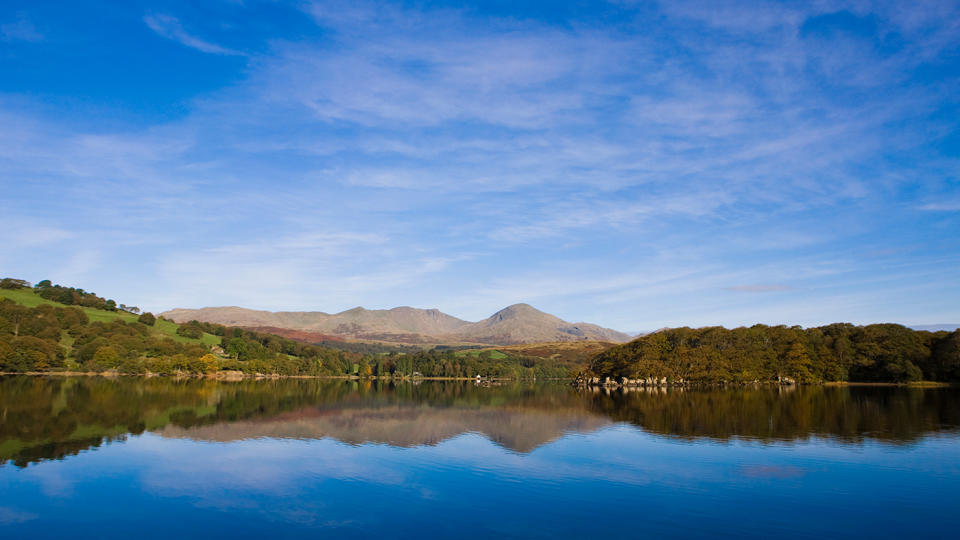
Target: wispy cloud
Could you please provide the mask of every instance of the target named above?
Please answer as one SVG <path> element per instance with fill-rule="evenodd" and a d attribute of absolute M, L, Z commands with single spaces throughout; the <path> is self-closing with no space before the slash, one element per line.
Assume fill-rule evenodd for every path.
<path fill-rule="evenodd" d="M 960 201 L 943 201 L 945 202 L 930 203 L 924 204 L 917 208 L 923 211 L 938 212 L 955 212 L 960 211 Z"/>
<path fill-rule="evenodd" d="M 738 286 L 725 287 L 725 290 L 737 292 L 765 293 L 768 292 L 778 292 L 794 290 L 794 288 L 787 285 L 736 285 Z"/>
<path fill-rule="evenodd" d="M 16 20 L 12 22 L 0 23 L 0 41 L 9 42 L 21 41 L 28 42 L 41 42 L 45 37 L 39 32 L 31 21 L 24 14 L 19 14 Z"/>
<path fill-rule="evenodd" d="M 33 247 L 58 244 L 76 238 L 78 233 L 63 228 L 47 225 L 38 220 L 21 218 L 8 214 L 5 220 L 5 228 L 7 232 L 8 244 L 13 249 Z"/>
<path fill-rule="evenodd" d="M 178 42 L 183 45 L 205 53 L 221 55 L 232 55 L 245 56 L 243 52 L 227 48 L 195 36 L 187 32 L 183 27 L 179 19 L 170 15 L 160 14 L 148 14 L 143 19 L 149 28 L 162 37 Z"/>

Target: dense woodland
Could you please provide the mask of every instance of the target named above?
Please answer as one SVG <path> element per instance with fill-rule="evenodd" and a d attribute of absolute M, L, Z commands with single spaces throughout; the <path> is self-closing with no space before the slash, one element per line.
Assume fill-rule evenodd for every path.
<path fill-rule="evenodd" d="M 897 324 L 879 324 L 864 326 L 838 323 L 816 328 L 756 325 L 748 328 L 727 329 L 722 327 L 669 329 L 645 336 L 597 355 L 588 370 L 594 376 L 635 378 L 658 377 L 674 382 L 681 380 L 693 383 L 741 383 L 790 379 L 802 383 L 837 381 L 875 382 L 960 381 L 960 333 L 915 331 Z"/>

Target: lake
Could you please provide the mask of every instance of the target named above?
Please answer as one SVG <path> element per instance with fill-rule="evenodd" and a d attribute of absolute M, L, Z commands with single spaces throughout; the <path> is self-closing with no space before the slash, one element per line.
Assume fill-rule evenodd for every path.
<path fill-rule="evenodd" d="M 0 378 L 0 532 L 3 538 L 228 536 L 235 537 L 442 537 L 475 538 L 692 537 L 955 536 L 960 505 L 960 390 L 953 388 L 829 387 L 629 391 L 577 390 L 561 383 L 517 383 L 483 387 L 470 382 L 401 383 L 287 379 L 231 382 L 195 379 L 10 376 Z"/>

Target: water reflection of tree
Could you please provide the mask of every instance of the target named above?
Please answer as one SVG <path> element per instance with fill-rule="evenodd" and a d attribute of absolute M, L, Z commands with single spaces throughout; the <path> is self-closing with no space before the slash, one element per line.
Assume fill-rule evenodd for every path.
<path fill-rule="evenodd" d="M 845 442 L 859 442 L 868 438 L 891 442 L 911 442 L 931 432 L 960 426 L 960 410 L 957 390 L 947 389 L 851 387 L 813 387 L 798 387 L 789 391 L 775 387 L 762 387 L 755 389 L 633 391 L 596 392 L 587 394 L 593 408 L 615 420 L 632 423 L 652 433 L 687 438 L 705 437 L 724 440 L 736 437 L 773 441 L 787 441 L 805 439 L 813 436 L 833 438 Z"/>

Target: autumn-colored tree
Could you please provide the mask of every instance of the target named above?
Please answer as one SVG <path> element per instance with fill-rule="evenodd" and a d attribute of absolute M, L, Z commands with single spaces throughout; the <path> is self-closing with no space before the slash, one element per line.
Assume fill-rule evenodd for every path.
<path fill-rule="evenodd" d="M 201 373 L 215 373 L 219 368 L 219 359 L 215 355 L 207 353 L 198 359 L 198 366 Z"/>
<path fill-rule="evenodd" d="M 797 341 L 791 346 L 786 355 L 786 370 L 788 375 L 800 382 L 813 382 L 818 379 L 814 374 L 811 360 L 807 352 L 806 348 L 801 342 Z"/>
<path fill-rule="evenodd" d="M 117 350 L 113 346 L 107 345 L 98 348 L 94 354 L 92 359 L 94 363 L 103 368 L 110 369 L 118 367 L 120 360 L 120 356 Z"/>

